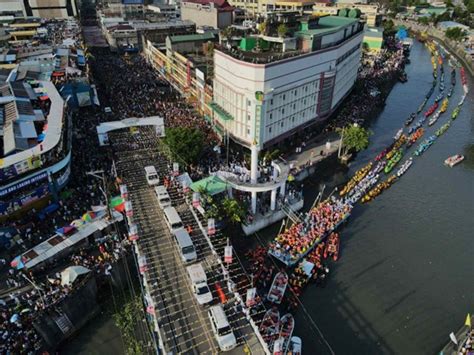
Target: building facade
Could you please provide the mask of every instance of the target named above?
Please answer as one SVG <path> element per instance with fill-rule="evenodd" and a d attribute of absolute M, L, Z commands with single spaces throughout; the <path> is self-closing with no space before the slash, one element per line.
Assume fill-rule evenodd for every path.
<path fill-rule="evenodd" d="M 197 27 L 207 26 L 217 29 L 222 29 L 232 25 L 233 8 L 224 0 L 187 0 L 181 2 L 181 18 L 184 20 L 188 20 L 194 22 Z"/>
<path fill-rule="evenodd" d="M 255 145 L 260 149 L 268 147 L 299 131 L 324 120 L 333 112 L 352 88 L 356 79 L 359 66 L 363 33 L 363 24 L 356 19 L 329 16 L 320 19 L 317 28 L 301 30 L 297 34 L 300 51 L 290 51 L 283 59 L 278 59 L 280 54 L 266 53 L 268 63 L 259 63 L 249 54 L 222 49 L 215 49 L 214 60 L 214 123 L 229 134 L 234 140 L 247 147 Z"/>

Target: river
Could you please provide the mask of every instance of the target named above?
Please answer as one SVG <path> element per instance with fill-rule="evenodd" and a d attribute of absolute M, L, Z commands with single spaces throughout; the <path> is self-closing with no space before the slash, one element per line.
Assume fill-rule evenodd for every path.
<path fill-rule="evenodd" d="M 433 146 L 420 157 L 416 157 L 411 169 L 396 183 L 370 204 L 357 206 L 347 225 L 341 231 L 341 259 L 332 265 L 332 273 L 326 287 L 321 289 L 310 284 L 302 298 L 303 304 L 336 354 L 435 354 L 449 340 L 448 335 L 451 331 L 456 332 L 463 323 L 467 313 L 474 311 L 474 173 L 473 96 L 471 91 L 458 117 L 447 132 L 437 140 Z M 345 179 L 375 156 L 392 141 L 392 137 L 411 113 L 415 111 L 429 90 L 433 79 L 429 51 L 417 41 L 410 52 L 411 64 L 407 66 L 408 83 L 396 85 L 388 97 L 385 108 L 371 127 L 373 134 L 369 148 L 357 156 L 346 176 L 340 173 L 321 180 L 317 174 L 305 182 L 305 202 L 310 205 L 322 183 L 326 184 L 328 190 Z M 313 342 L 312 330 L 307 325 L 303 310 L 299 310 L 296 318 L 297 326 L 296 333 L 302 336 L 305 351 L 322 348 Z M 447 112 L 424 135 L 431 134 L 447 120 L 462 94 L 458 70 L 457 85 Z M 452 169 L 443 165 L 444 158 L 457 153 L 465 154 L 466 161 Z M 446 88 L 450 85 L 449 69 L 446 71 Z M 427 106 L 431 104 L 438 92 L 438 87 Z"/>

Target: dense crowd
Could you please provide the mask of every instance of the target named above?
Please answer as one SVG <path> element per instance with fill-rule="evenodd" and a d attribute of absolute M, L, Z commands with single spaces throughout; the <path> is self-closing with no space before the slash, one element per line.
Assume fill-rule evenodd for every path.
<path fill-rule="evenodd" d="M 319 241 L 336 228 L 338 224 L 344 220 L 350 214 L 352 207 L 349 203 L 345 203 L 333 197 L 330 199 L 322 202 L 308 212 L 302 222 L 296 223 L 288 229 L 281 233 L 276 237 L 274 242 L 270 244 L 270 250 L 276 255 L 288 262 L 296 262 Z"/>

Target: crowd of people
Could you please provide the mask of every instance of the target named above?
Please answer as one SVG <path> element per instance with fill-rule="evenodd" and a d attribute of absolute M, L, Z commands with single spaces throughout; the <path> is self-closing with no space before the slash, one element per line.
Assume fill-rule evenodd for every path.
<path fill-rule="evenodd" d="M 460 347 L 458 354 L 461 355 L 470 355 L 474 354 L 474 329 L 470 329 L 467 334 L 466 338 L 463 341 Z"/>
<path fill-rule="evenodd" d="M 340 222 L 346 219 L 351 212 L 352 207 L 349 203 L 345 203 L 338 199 L 331 197 L 330 199 L 322 202 L 308 212 L 302 222 L 296 223 L 288 229 L 278 235 L 269 247 L 273 254 L 278 257 L 289 263 L 295 263 L 328 234 L 334 230 Z"/>

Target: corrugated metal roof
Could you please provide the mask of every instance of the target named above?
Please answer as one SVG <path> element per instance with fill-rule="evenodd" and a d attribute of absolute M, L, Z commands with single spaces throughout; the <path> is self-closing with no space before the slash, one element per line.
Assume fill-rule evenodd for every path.
<path fill-rule="evenodd" d="M 172 44 L 173 43 L 192 42 L 195 41 L 211 40 L 215 38 L 213 33 L 208 32 L 204 32 L 206 33 L 200 34 L 183 35 L 177 36 L 171 36 L 169 37 Z"/>

